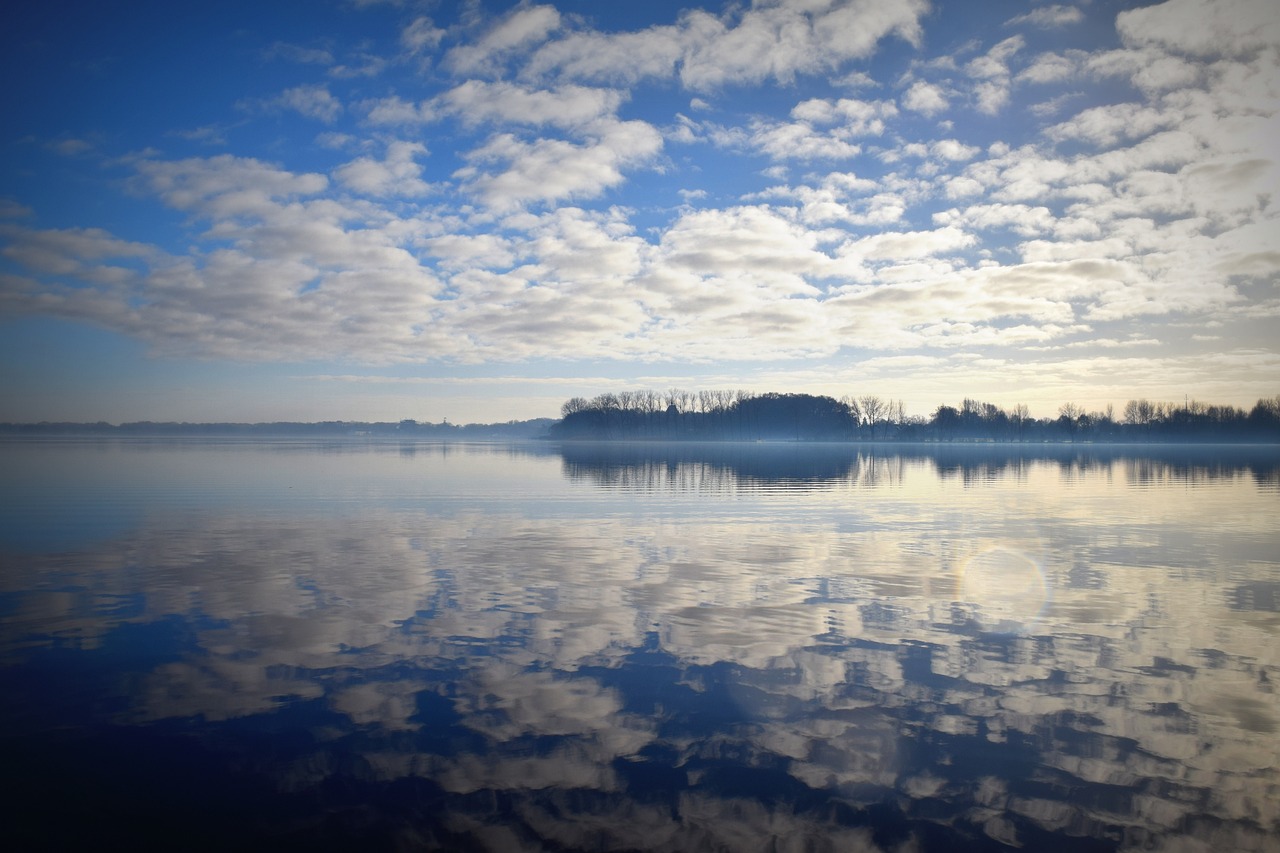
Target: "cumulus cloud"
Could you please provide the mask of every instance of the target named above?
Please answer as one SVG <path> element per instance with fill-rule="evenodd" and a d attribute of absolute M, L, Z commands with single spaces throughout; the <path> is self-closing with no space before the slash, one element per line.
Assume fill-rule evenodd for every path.
<path fill-rule="evenodd" d="M 430 123 L 439 118 L 430 102 L 412 103 L 394 95 L 365 104 L 369 124 L 388 126 L 406 126 Z"/>
<path fill-rule="evenodd" d="M 381 160 L 365 157 L 358 158 L 338 168 L 334 173 L 339 182 L 357 193 L 373 196 L 421 196 L 430 192 L 431 186 L 421 179 L 421 168 L 414 158 L 427 154 L 427 148 L 420 143 L 395 141 L 388 144 L 385 158 Z"/>
<path fill-rule="evenodd" d="M 949 226 L 962 226 L 971 231 L 981 231 L 1009 229 L 1022 236 L 1031 236 L 1046 233 L 1052 230 L 1058 221 L 1047 207 L 997 203 L 993 204 L 976 204 L 961 210 L 955 208 L 935 214 L 933 218 L 937 224 Z"/>
<path fill-rule="evenodd" d="M 142 188 L 157 195 L 168 205 L 179 210 L 196 212 L 215 218 L 254 214 L 273 209 L 276 199 L 315 195 L 326 189 L 330 183 L 325 176 L 317 173 L 296 174 L 256 159 L 221 155 L 211 158 L 192 158 L 178 161 L 144 160 L 137 164 L 137 179 Z"/>
<path fill-rule="evenodd" d="M 521 4 L 495 23 L 474 43 L 461 45 L 450 50 L 443 59 L 446 68 L 457 75 L 488 75 L 496 73 L 507 60 L 529 50 L 547 39 L 561 24 L 560 14 L 553 6 Z"/>
<path fill-rule="evenodd" d="M 1131 103 L 1126 103 L 1086 109 L 1078 113 L 1070 119 L 1047 129 L 1046 134 L 1053 140 L 1077 140 L 1086 141 L 1098 146 L 1113 146 L 1121 140 L 1141 138 L 1176 124 L 1179 116 L 1147 106 Z"/>
<path fill-rule="evenodd" d="M 853 134 L 823 132 L 815 130 L 813 126 L 805 122 L 791 123 L 762 123 L 754 128 L 750 136 L 750 145 L 776 159 L 831 160 L 849 159 L 861 153 L 861 146 L 848 141 Z"/>
<path fill-rule="evenodd" d="M 1016 80 L 1021 83 L 1049 84 L 1068 80 L 1079 73 L 1083 55 L 1074 56 L 1051 53 L 1045 53 L 1038 56 L 1017 74 Z"/>
<path fill-rule="evenodd" d="M 904 108 L 928 116 L 933 116 L 947 109 L 949 102 L 943 90 L 939 87 L 925 81 L 915 81 L 903 95 L 902 102 Z"/>
<path fill-rule="evenodd" d="M 632 85 L 650 78 L 672 78 L 683 53 L 683 39 L 677 26 L 663 26 L 636 32 L 602 33 L 595 31 L 573 31 L 540 47 L 524 66 L 521 76 L 532 79 L 555 78 L 607 83 L 613 85 Z"/>
<path fill-rule="evenodd" d="M 665 232 L 659 250 L 660 257 L 676 268 L 719 278 L 738 274 L 754 277 L 767 272 L 780 274 L 787 283 L 788 294 L 796 287 L 803 292 L 813 292 L 810 286 L 801 283 L 804 273 L 820 273 L 830 265 L 830 258 L 817 250 L 815 236 L 793 222 L 764 207 L 747 206 L 720 211 L 700 211 L 685 213 Z"/>
<path fill-rule="evenodd" d="M 968 62 L 965 67 L 965 71 L 969 77 L 976 81 L 973 90 L 976 107 L 981 112 L 994 115 L 1008 102 L 1011 79 L 1009 60 L 1025 46 L 1025 39 L 1019 35 L 1005 39 L 990 49 L 987 53 Z"/>
<path fill-rule="evenodd" d="M 1039 32 L 966 44 L 951 56 L 904 59 L 902 73 L 878 82 L 857 70 L 887 37 L 923 47 L 924 3 L 763 0 L 630 31 L 599 31 L 546 5 L 520 4 L 494 22 L 468 17 L 446 32 L 426 17 L 408 18 L 388 60 L 419 75 L 400 89 L 363 80 L 291 87 L 269 104 L 337 127 L 307 126 L 305 161 L 280 147 L 281 164 L 251 157 L 180 158 L 149 151 L 119 160 L 134 195 L 165 210 L 189 247 L 163 248 L 100 228 L 4 227 L 4 257 L 21 274 L 4 278 L 5 309 L 74 317 L 138 337 L 162 351 L 254 359 L 350 358 L 359 362 L 520 360 L 539 357 L 683 360 L 794 358 L 836 353 L 842 346 L 891 348 L 909 358 L 914 347 L 1058 347 L 1081 326 L 1177 314 L 1196 319 L 1275 310 L 1242 295 L 1276 279 L 1280 258 L 1272 245 L 1280 186 L 1275 149 L 1280 93 L 1260 3 L 1202 4 L 1177 0 L 1120 14 L 1120 47 L 1085 51 Z M 1088 7 L 1040 6 L 1007 22 L 1016 27 L 1066 26 Z M 275 45 L 270 53 L 297 63 L 333 66 L 322 50 Z M 417 59 L 449 47 L 427 75 Z M 14 200 L 0 216 L 35 218 Z M 1091 340 L 1129 340 L 1109 331 Z"/>
<path fill-rule="evenodd" d="M 886 261 L 897 262 L 922 258 L 956 251 L 974 244 L 975 236 L 953 226 L 949 225 L 935 231 L 919 232 L 886 232 L 865 237 L 847 244 L 841 248 L 840 253 L 844 258 L 855 258 L 864 261 Z"/>
<path fill-rule="evenodd" d="M 23 265 L 33 272 L 55 275 L 81 275 L 106 280 L 127 272 L 124 267 L 105 268 L 94 264 L 108 260 L 147 259 L 158 260 L 164 255 L 154 247 L 117 238 L 103 229 L 81 228 L 50 230 L 37 230 L 0 224 L 0 233 L 11 241 L 0 254 Z"/>
<path fill-rule="evenodd" d="M 807 5 L 785 2 L 759 3 L 732 23 L 699 11 L 688 13 L 684 21 L 687 38 L 680 71 L 681 82 L 694 90 L 707 90 L 731 83 L 759 82 L 770 78 L 787 83 L 797 74 L 831 70 L 841 62 L 870 55 L 883 37 L 893 34 L 913 43 L 919 41 L 919 16 L 924 10 L 924 3 L 910 0 L 882 3 L 852 2 L 843 3 L 827 1 Z"/>
<path fill-rule="evenodd" d="M 541 202 L 572 198 L 593 198 L 625 180 L 621 169 L 640 165 L 652 159 L 662 148 L 661 134 L 646 122 L 636 121 L 601 120 L 583 130 L 584 142 L 543 137 L 529 142 L 509 133 L 497 134 L 465 156 L 469 164 L 454 173 L 454 177 L 494 209 L 505 210 L 532 202 Z"/>
<path fill-rule="evenodd" d="M 838 99 L 809 99 L 795 106 L 791 112 L 793 118 L 818 126 L 837 126 L 840 132 L 853 136 L 880 135 L 885 131 L 885 121 L 897 115 L 896 106 L 890 101 L 869 101 L 842 98 Z"/>
<path fill-rule="evenodd" d="M 930 144 L 929 151 L 932 156 L 951 162 L 958 162 L 972 159 L 980 153 L 980 149 L 975 146 L 966 145 L 955 139 L 942 139 Z"/>
<path fill-rule="evenodd" d="M 286 90 L 267 104 L 274 107 L 293 110 L 304 116 L 327 123 L 333 123 L 342 112 L 342 104 L 322 85 L 303 85 Z"/>
<path fill-rule="evenodd" d="M 571 33 L 540 48 L 527 65 L 527 73 L 633 83 L 645 77 L 676 75 L 683 85 L 695 91 L 713 91 L 724 86 L 757 83 L 770 79 L 786 83 L 801 75 L 833 71 L 846 61 L 871 55 L 881 40 L 892 35 L 917 45 L 921 32 L 919 19 L 928 8 L 924 0 L 893 0 L 887 3 L 864 0 L 818 0 L 801 4 L 788 0 L 765 0 L 744 11 L 732 10 L 721 17 L 699 9 L 684 12 L 675 24 L 653 27 L 635 33 L 607 34 L 592 32 Z"/>
<path fill-rule="evenodd" d="M 1168 0 L 1160 5 L 1122 11 L 1116 18 L 1116 29 L 1127 45 L 1134 47 L 1152 46 L 1173 52 L 1202 56 L 1245 56 L 1256 50 L 1280 43 L 1280 20 L 1273 3 L 1268 0 L 1231 0 L 1227 2 L 1213 2 L 1209 0 Z"/>

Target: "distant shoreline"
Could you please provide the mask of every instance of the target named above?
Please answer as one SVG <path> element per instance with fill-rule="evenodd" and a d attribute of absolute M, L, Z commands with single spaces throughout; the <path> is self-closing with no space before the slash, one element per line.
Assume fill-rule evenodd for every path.
<path fill-rule="evenodd" d="M 230 422 L 131 422 L 119 424 L 66 422 L 0 423 L 0 437 L 135 437 L 264 438 L 287 437 L 314 438 L 382 438 L 458 440 L 535 438 L 545 436 L 555 420 L 544 418 L 491 424 L 420 423 L 415 421 L 382 422 L 331 421 L 309 422 L 266 422 L 252 423 Z"/>
<path fill-rule="evenodd" d="M 526 442 L 582 448 L 674 448 L 812 450 L 843 448 L 877 448 L 984 451 L 1008 449 L 1105 450 L 1112 448 L 1210 448 L 1214 447 L 1280 449 L 1280 438 L 1272 440 L 1253 438 L 1115 438 L 1103 440 L 1037 439 L 973 439 L 865 438 L 829 439 L 786 438 L 764 439 L 708 438 L 563 438 L 548 434 L 545 426 L 534 431 L 484 424 L 458 426 L 447 431 L 400 431 L 306 429 L 313 424 L 300 424 L 301 429 L 282 429 L 272 425 L 244 424 L 183 424 L 174 429 L 132 429 L 130 423 L 103 428 L 93 424 L 0 424 L 0 441 L 29 439 L 74 441 L 87 439 L 226 440 L 300 440 L 456 443 L 481 442 Z"/>
<path fill-rule="evenodd" d="M 1017 445 L 1280 445 L 1280 395 L 1261 400 L 1250 410 L 1189 400 L 1173 404 L 1131 399 L 1118 416 L 1111 410 L 1088 412 L 1073 404 L 1063 404 L 1057 418 L 1034 418 L 1022 404 L 1010 410 L 968 398 L 958 407 L 939 405 L 930 417 L 907 416 L 902 403 L 871 396 L 841 398 L 798 393 L 704 391 L 696 393 L 672 389 L 666 392 L 627 392 L 566 400 L 560 419 L 542 418 L 482 424 L 429 423 L 408 419 L 378 422 L 333 420 L 313 422 L 93 422 L 0 423 L 0 437 L 283 438 L 373 438 L 403 440 L 466 441 L 536 440 L 609 442 L 813 444 L 823 442 L 854 445 L 895 444 L 990 447 Z"/>

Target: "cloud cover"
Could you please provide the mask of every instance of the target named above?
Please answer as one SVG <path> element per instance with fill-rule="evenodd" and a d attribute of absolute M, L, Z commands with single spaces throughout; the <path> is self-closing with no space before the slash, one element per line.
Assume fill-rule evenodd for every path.
<path fill-rule="evenodd" d="M 640 26 L 588 20 L 545 5 L 522 3 L 489 20 L 474 11 L 448 21 L 365 9 L 353 21 L 382 21 L 385 39 L 358 46 L 330 33 L 323 50 L 273 35 L 264 52 L 291 70 L 293 84 L 259 95 L 226 91 L 226 103 L 251 125 L 279 124 L 273 133 L 232 132 L 224 153 L 137 146 L 93 164 L 105 203 L 147 209 L 125 225 L 92 213 L 59 223 L 10 175 L 0 225 L 0 310 L 8 321 L 56 316 L 142 340 L 156 356 L 366 365 L 532 365 L 541 360 L 734 365 L 753 381 L 798 359 L 830 359 L 852 379 L 866 358 L 981 354 L 1007 364 L 1042 364 L 1051 382 L 1066 382 L 1073 367 L 1044 353 L 1097 341 L 1100 359 L 1137 328 L 1168 362 L 1237 345 L 1273 364 L 1276 296 L 1280 38 L 1272 3 L 1178 0 L 1124 11 L 1108 22 L 1114 41 L 1092 46 L 1078 33 L 1092 6 L 1055 6 L 969 25 L 973 37 L 948 42 L 944 25 L 964 10 L 918 0 L 773 2 L 685 9 L 672 19 Z M 358 85 L 340 83 L 360 50 L 382 63 Z M 1279 377 L 1245 370 L 1232 377 L 1250 395 Z M 1208 342 L 1204 328 L 1235 330 Z"/>

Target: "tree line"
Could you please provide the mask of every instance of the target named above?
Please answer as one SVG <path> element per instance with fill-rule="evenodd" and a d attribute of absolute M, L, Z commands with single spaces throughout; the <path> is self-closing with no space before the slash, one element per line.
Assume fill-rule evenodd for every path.
<path fill-rule="evenodd" d="M 563 403 L 560 421 L 550 428 L 551 438 L 611 440 L 748 440 L 993 442 L 1161 441 L 1280 442 L 1280 396 L 1260 400 L 1248 411 L 1229 405 L 1212 405 L 1190 400 L 1179 403 L 1154 402 L 1144 399 L 1129 401 L 1118 416 L 1110 405 L 1103 411 L 1088 411 L 1074 403 L 1064 403 L 1054 418 L 1033 418 L 1022 403 L 1009 409 L 966 397 L 959 406 L 939 405 L 929 417 L 907 416 L 902 401 L 871 395 L 834 397 L 797 393 L 758 393 L 742 390 L 688 391 L 674 388 L 663 392 L 647 390 L 606 393 L 591 399 L 576 396 Z"/>

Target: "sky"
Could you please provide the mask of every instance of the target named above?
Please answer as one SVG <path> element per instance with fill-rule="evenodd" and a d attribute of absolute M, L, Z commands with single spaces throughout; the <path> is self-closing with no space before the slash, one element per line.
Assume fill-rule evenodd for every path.
<path fill-rule="evenodd" d="M 721 388 L 894 398 L 918 416 L 969 397 L 1052 417 L 1066 401 L 1097 411 L 1137 398 L 1250 405 L 1280 392 L 1280 11 L 1274 0 L 1049 3 L 903 0 L 759 0 L 750 3 L 319 0 L 198 3 L 47 1 L 8 5 L 0 24 L 0 421 L 506 420 L 557 416 L 564 399 L 621 390 Z"/>

